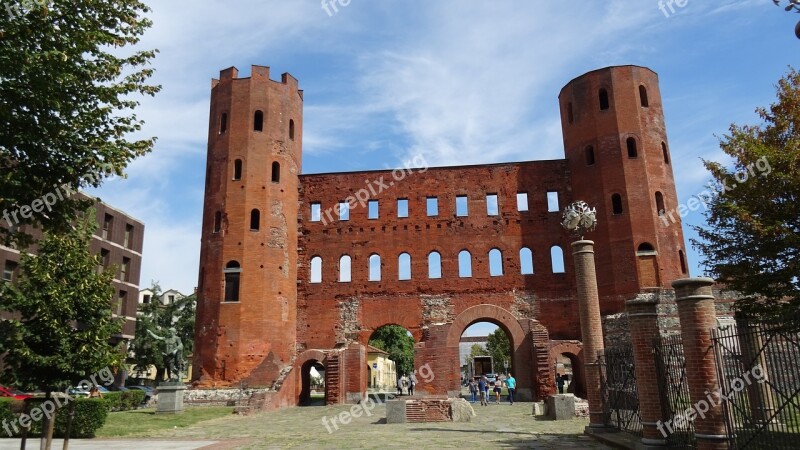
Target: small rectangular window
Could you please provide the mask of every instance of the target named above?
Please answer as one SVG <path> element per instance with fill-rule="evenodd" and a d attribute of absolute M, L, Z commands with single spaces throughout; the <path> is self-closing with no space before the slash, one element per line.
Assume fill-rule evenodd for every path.
<path fill-rule="evenodd" d="M 123 246 L 127 248 L 131 249 L 133 245 L 133 235 L 134 229 L 133 225 L 127 224 L 126 223 L 126 227 Z"/>
<path fill-rule="evenodd" d="M 498 196 L 497 194 L 489 194 L 486 196 L 487 208 L 487 216 L 495 216 L 499 215 Z"/>
<path fill-rule="evenodd" d="M 120 280 L 126 282 L 130 282 L 130 266 L 131 262 L 130 258 L 123 257 L 123 261 L 120 267 Z"/>
<path fill-rule="evenodd" d="M 456 216 L 463 217 L 468 216 L 468 201 L 467 196 L 456 196 Z"/>
<path fill-rule="evenodd" d="M 560 210 L 559 203 L 558 192 L 547 192 L 547 196 L 548 212 L 557 212 Z"/>
<path fill-rule="evenodd" d="M 398 199 L 397 204 L 397 214 L 399 218 L 407 218 L 409 214 L 408 207 L 408 199 Z"/>
<path fill-rule="evenodd" d="M 108 267 L 110 263 L 110 251 L 106 249 L 101 249 L 100 256 L 101 263 L 103 268 L 108 268 Z"/>
<path fill-rule="evenodd" d="M 7 260 L 4 266 L 3 277 L 3 281 L 9 282 L 13 282 L 16 277 L 16 273 L 18 265 L 16 262 Z"/>
<path fill-rule="evenodd" d="M 528 203 L 528 194 L 525 192 L 519 192 L 521 193 L 517 193 L 517 210 L 521 212 L 525 212 L 529 210 Z"/>
<path fill-rule="evenodd" d="M 113 232 L 113 216 L 109 214 L 105 214 L 101 236 L 104 239 L 109 239 Z"/>
<path fill-rule="evenodd" d="M 126 312 L 127 295 L 127 291 L 120 290 L 119 293 L 118 300 L 116 308 L 116 315 L 121 316 Z"/>
<path fill-rule="evenodd" d="M 349 204 L 346 202 L 339 202 L 339 206 L 338 213 L 340 222 L 341 221 L 348 221 L 349 219 L 349 211 L 350 213 Z"/>
<path fill-rule="evenodd" d="M 319 203 L 312 203 L 311 206 L 311 222 L 317 222 L 321 221 L 321 204 Z"/>
<path fill-rule="evenodd" d="M 368 219 L 378 219 L 379 217 L 379 204 L 377 200 L 370 200 L 368 203 Z"/>
<path fill-rule="evenodd" d="M 144 295 L 143 298 L 143 304 L 149 304 L 151 299 L 151 296 L 149 295 Z"/>
<path fill-rule="evenodd" d="M 438 206 L 438 197 L 428 197 L 426 202 L 427 216 L 430 217 L 435 217 L 439 215 Z"/>

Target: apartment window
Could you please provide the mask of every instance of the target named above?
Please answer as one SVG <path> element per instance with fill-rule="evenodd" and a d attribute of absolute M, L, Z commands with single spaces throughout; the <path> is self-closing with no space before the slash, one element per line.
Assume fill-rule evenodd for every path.
<path fill-rule="evenodd" d="M 467 196 L 456 196 L 456 216 L 463 217 L 468 216 L 468 200 Z"/>
<path fill-rule="evenodd" d="M 100 255 L 100 259 L 102 267 L 104 268 L 108 268 L 110 264 L 110 251 L 106 249 L 101 249 Z"/>
<path fill-rule="evenodd" d="M 149 295 L 144 295 L 143 298 L 143 304 L 149 304 L 151 300 L 151 296 Z"/>
<path fill-rule="evenodd" d="M 321 221 L 321 204 L 319 203 L 312 203 L 311 206 L 311 222 L 317 222 Z"/>
<path fill-rule="evenodd" d="M 524 212 L 528 211 L 529 206 L 528 205 L 528 194 L 524 192 L 519 192 L 521 193 L 517 193 L 517 210 L 520 212 Z"/>
<path fill-rule="evenodd" d="M 498 194 L 489 194 L 486 196 L 487 210 L 487 216 L 495 216 L 499 215 Z"/>
<path fill-rule="evenodd" d="M 242 160 L 237 158 L 234 162 L 234 169 L 233 180 L 236 181 L 241 180 L 242 176 Z"/>
<path fill-rule="evenodd" d="M 3 281 L 8 282 L 13 282 L 16 280 L 16 276 L 18 265 L 17 263 L 13 261 L 7 260 L 5 263 L 3 273 Z"/>
<path fill-rule="evenodd" d="M 225 277 L 224 298 L 224 302 L 238 302 L 240 293 L 240 278 L 242 270 L 240 264 L 236 261 L 230 261 L 226 266 L 223 272 Z"/>
<path fill-rule="evenodd" d="M 168 303 L 170 304 L 174 304 L 175 300 L 175 295 L 169 295 L 168 298 Z"/>
<path fill-rule="evenodd" d="M 124 241 L 123 246 L 129 249 L 133 247 L 133 238 L 134 226 L 129 224 L 126 224 L 126 228 L 124 237 Z"/>
<path fill-rule="evenodd" d="M 439 212 L 438 205 L 438 197 L 428 197 L 426 201 L 426 213 L 428 217 L 434 217 L 438 216 Z"/>
<path fill-rule="evenodd" d="M 120 280 L 126 282 L 130 282 L 130 269 L 131 259 L 123 256 L 122 264 L 120 267 Z"/>
<path fill-rule="evenodd" d="M 379 202 L 376 200 L 371 200 L 369 201 L 368 202 L 368 219 L 378 219 L 379 217 Z"/>
<path fill-rule="evenodd" d="M 547 192 L 547 196 L 548 212 L 559 212 L 560 208 L 559 205 L 559 201 L 558 192 Z"/>
<path fill-rule="evenodd" d="M 255 112 L 254 117 L 254 131 L 261 132 L 263 131 L 263 127 L 264 115 L 262 111 L 259 110 Z"/>
<path fill-rule="evenodd" d="M 339 206 L 338 210 L 339 214 L 339 220 L 342 221 L 348 221 L 349 219 L 349 204 L 346 202 L 339 202 Z"/>
<path fill-rule="evenodd" d="M 127 296 L 127 291 L 120 290 L 118 295 L 118 299 L 115 313 L 119 316 L 123 316 L 126 310 Z"/>
<path fill-rule="evenodd" d="M 109 214 L 105 214 L 104 219 L 101 238 L 109 240 L 113 233 L 113 216 Z"/>
<path fill-rule="evenodd" d="M 397 202 L 397 216 L 400 218 L 407 218 L 409 214 L 409 209 L 408 199 L 398 199 Z"/>

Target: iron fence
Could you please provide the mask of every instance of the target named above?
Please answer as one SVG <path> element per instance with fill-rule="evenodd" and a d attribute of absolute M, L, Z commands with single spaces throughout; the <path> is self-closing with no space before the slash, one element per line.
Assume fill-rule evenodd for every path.
<path fill-rule="evenodd" d="M 599 359 L 601 378 L 601 387 L 606 425 L 641 436 L 642 430 L 635 370 L 633 351 L 631 346 L 619 346 L 605 349 Z"/>
<path fill-rule="evenodd" d="M 655 338 L 653 350 L 657 367 L 657 378 L 664 421 L 659 429 L 664 434 L 668 444 L 672 448 L 696 448 L 693 422 L 686 420 L 673 420 L 676 416 L 684 413 L 691 404 L 682 337 L 677 335 Z"/>

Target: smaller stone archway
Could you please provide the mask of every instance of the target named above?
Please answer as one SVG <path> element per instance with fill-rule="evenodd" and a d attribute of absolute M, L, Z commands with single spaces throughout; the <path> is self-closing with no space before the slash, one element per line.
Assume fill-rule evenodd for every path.
<path fill-rule="evenodd" d="M 556 367 L 558 364 L 559 355 L 568 358 L 571 364 L 572 374 L 566 393 L 571 393 L 580 398 L 586 398 L 586 386 L 584 369 L 583 350 L 581 341 L 552 341 L 549 353 L 549 358 L 551 366 Z"/>
<path fill-rule="evenodd" d="M 327 404 L 330 400 L 328 393 L 329 389 L 327 372 L 326 368 L 327 364 L 327 357 L 326 353 L 320 350 L 309 350 L 302 353 L 296 361 L 294 368 L 297 374 L 295 398 L 297 406 L 306 406 L 311 404 L 311 377 L 310 373 L 312 367 L 319 369 L 321 366 L 325 374 L 325 388 L 324 386 L 325 398 L 323 404 Z"/>

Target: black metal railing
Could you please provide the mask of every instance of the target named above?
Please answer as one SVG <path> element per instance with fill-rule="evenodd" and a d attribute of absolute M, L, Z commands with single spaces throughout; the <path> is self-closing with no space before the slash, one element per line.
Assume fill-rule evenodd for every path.
<path fill-rule="evenodd" d="M 659 423 L 659 428 L 671 448 L 695 448 L 695 436 L 693 422 L 688 420 L 675 420 L 676 416 L 684 414 L 687 408 L 691 407 L 691 403 L 682 338 L 679 334 L 667 337 L 660 337 L 655 339 L 653 348 L 657 369 L 657 375 L 662 411 L 663 422 Z"/>
<path fill-rule="evenodd" d="M 726 416 L 727 431 L 732 440 L 732 447 L 739 449 L 752 448 L 776 450 L 800 448 L 800 330 L 766 325 L 737 320 L 736 326 L 713 331 L 713 338 L 717 369 L 720 382 L 720 396 Z"/>
<path fill-rule="evenodd" d="M 601 378 L 601 385 L 606 425 L 638 435 L 642 434 L 642 427 L 640 413 L 633 352 L 632 347 L 627 346 L 606 348 L 599 359 Z"/>

